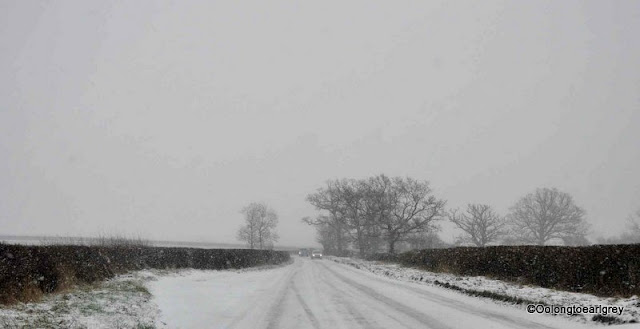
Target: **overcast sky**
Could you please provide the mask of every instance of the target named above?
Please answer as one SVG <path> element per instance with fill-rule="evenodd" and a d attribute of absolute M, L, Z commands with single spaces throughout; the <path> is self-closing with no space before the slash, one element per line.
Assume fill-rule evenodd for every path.
<path fill-rule="evenodd" d="M 0 234 L 51 235 L 135 234 L 154 239 L 232 242 L 243 219 L 239 210 L 251 201 L 266 202 L 279 213 L 280 246 L 313 244 L 315 231 L 301 223 L 299 218 L 316 213 L 303 199 L 330 178 L 360 178 L 381 173 L 430 180 L 436 195 L 447 200 L 449 207 L 460 207 L 469 202 L 491 204 L 504 215 L 517 199 L 539 187 L 555 187 L 573 195 L 592 225 L 592 237 L 621 234 L 626 218 L 640 207 L 640 1 L 250 1 L 0 1 Z M 450 241 L 458 233 L 444 225 L 443 238 Z"/>

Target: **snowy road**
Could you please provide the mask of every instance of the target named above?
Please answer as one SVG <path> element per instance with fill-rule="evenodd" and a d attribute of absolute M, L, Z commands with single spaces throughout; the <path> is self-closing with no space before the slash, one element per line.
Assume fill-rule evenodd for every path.
<path fill-rule="evenodd" d="M 239 272 L 231 271 L 194 271 L 184 275 L 162 277 L 150 284 L 150 289 L 162 313 L 156 325 L 161 328 L 397 328 L 584 328 L 594 326 L 576 322 L 560 317 L 530 315 L 520 308 L 500 305 L 487 300 L 466 296 L 446 289 L 390 279 L 327 260 L 313 260 L 295 257 L 294 263 L 280 268 Z"/>

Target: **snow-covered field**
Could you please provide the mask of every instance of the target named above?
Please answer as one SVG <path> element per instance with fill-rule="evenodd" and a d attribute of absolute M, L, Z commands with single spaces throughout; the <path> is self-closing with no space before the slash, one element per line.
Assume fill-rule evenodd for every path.
<path fill-rule="evenodd" d="M 268 328 L 499 328 L 594 328 L 603 326 L 581 317 L 540 315 L 527 313 L 523 305 L 510 305 L 490 299 L 469 296 L 462 292 L 441 287 L 436 281 L 469 290 L 488 290 L 552 304 L 594 304 L 607 303 L 626 306 L 624 319 L 638 318 L 638 298 L 615 300 L 516 285 L 479 277 L 464 278 L 403 268 L 396 265 L 333 257 L 322 260 L 294 257 L 294 261 L 287 265 L 238 270 L 209 271 L 199 270 L 165 271 L 143 271 L 121 276 L 92 287 L 82 287 L 72 292 L 62 293 L 47 297 L 40 303 L 21 304 L 0 308 L 0 328 Z M 620 327 L 639 328 L 640 324 L 632 323 Z"/>

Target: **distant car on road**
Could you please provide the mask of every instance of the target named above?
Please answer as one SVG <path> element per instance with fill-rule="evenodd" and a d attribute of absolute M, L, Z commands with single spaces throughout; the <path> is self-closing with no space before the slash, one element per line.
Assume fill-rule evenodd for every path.
<path fill-rule="evenodd" d="M 309 255 L 309 253 L 307 249 L 300 249 L 298 254 L 299 254 L 300 257 L 308 257 Z"/>
<path fill-rule="evenodd" d="M 314 258 L 322 259 L 322 252 L 320 251 L 314 250 L 311 254 L 311 259 L 316 259 Z"/>

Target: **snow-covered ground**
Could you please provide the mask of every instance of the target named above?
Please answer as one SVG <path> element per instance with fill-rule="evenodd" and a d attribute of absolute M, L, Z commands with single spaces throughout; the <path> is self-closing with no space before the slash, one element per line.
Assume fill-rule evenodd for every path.
<path fill-rule="evenodd" d="M 162 277 L 150 282 L 150 289 L 161 312 L 156 324 L 159 328 L 397 328 L 590 328 L 598 325 L 563 317 L 529 314 L 520 307 L 500 304 L 487 299 L 471 297 L 442 287 L 391 278 L 367 270 L 354 268 L 353 264 L 367 264 L 367 262 L 333 259 L 317 260 L 295 257 L 294 263 L 288 266 L 264 271 L 231 272 L 225 271 L 191 271 L 171 276 Z"/>
<path fill-rule="evenodd" d="M 472 297 L 461 292 L 441 287 L 435 281 L 470 290 L 488 290 L 558 304 L 591 304 L 609 303 L 623 305 L 635 313 L 624 313 L 628 320 L 637 316 L 637 299 L 609 300 L 581 294 L 573 294 L 511 284 L 479 277 L 461 278 L 449 275 L 429 273 L 388 264 L 333 257 L 321 260 L 296 257 L 289 265 L 237 270 L 210 271 L 198 270 L 166 271 L 142 271 L 118 277 L 93 287 L 82 287 L 74 291 L 50 296 L 40 303 L 22 304 L 0 308 L 0 327 L 15 328 L 295 328 L 501 328 L 595 328 L 603 325 L 577 317 L 528 314 L 522 305 L 509 305 L 486 298 Z M 640 324 L 632 323 L 621 327 L 639 328 Z"/>
<path fill-rule="evenodd" d="M 477 295 L 483 292 L 489 292 L 497 298 L 508 297 L 503 299 L 518 299 L 550 305 L 581 305 L 585 306 L 600 305 L 606 305 L 624 307 L 623 316 L 609 315 L 618 319 L 622 322 L 640 322 L 640 299 L 637 295 L 630 298 L 614 298 L 598 297 L 593 295 L 563 291 L 519 284 L 492 279 L 480 276 L 472 277 L 466 277 L 443 273 L 436 273 L 410 268 L 403 267 L 397 264 L 359 260 L 350 258 L 330 257 L 332 261 L 383 276 L 399 280 L 451 288 L 452 289 Z M 593 315 L 576 315 L 581 320 L 591 322 Z M 527 303 L 523 303 L 520 308 L 525 309 Z M 506 304 L 514 304 L 507 300 Z M 639 329 L 640 324 L 636 324 Z"/>
<path fill-rule="evenodd" d="M 0 306 L 0 328 L 67 328 L 71 329 L 90 328 L 134 328 L 138 329 L 153 328 L 159 311 L 156 305 L 151 302 L 151 296 L 144 283 L 154 278 L 156 274 L 146 271 L 142 271 L 119 276 L 111 280 L 96 284 L 78 287 L 72 291 L 45 296 L 42 301 L 35 303 L 24 303 L 8 306 Z"/>

